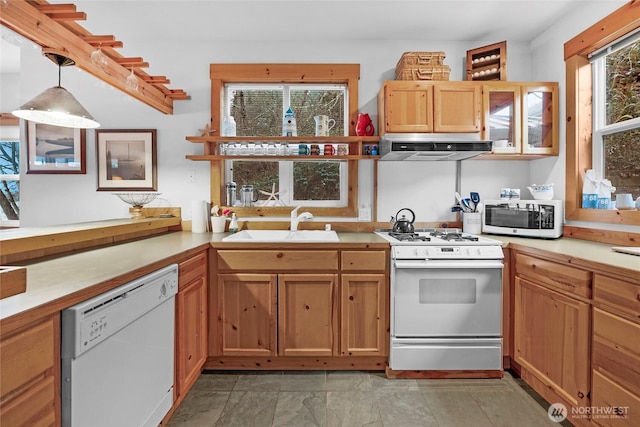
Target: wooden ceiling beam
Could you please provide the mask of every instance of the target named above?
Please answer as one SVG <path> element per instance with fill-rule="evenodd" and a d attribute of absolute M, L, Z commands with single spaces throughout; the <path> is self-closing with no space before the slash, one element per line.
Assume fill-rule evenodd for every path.
<path fill-rule="evenodd" d="M 119 64 L 123 66 L 131 68 L 131 67 L 138 68 L 149 68 L 149 63 L 143 61 L 142 57 L 133 57 L 129 58 L 121 57 L 117 57 L 113 59 Z"/>
<path fill-rule="evenodd" d="M 140 78 L 137 92 L 127 90 L 125 82 L 131 71 L 127 66 L 118 63 L 115 58 L 121 57 L 117 52 L 107 47 L 108 51 L 106 65 L 94 64 L 91 60 L 91 54 L 96 48 L 83 38 L 93 35 L 74 22 L 59 22 L 38 10 L 45 6 L 57 6 L 49 4 L 43 0 L 34 0 L 26 1 L 10 0 L 8 5 L 2 9 L 0 16 L 0 23 L 44 48 L 54 49 L 62 52 L 71 59 L 75 61 L 77 67 L 146 104 L 166 114 L 173 114 L 173 99 L 191 99 L 186 93 L 180 89 L 174 92 L 159 84 L 148 83 L 144 79 L 147 74 L 141 71 L 135 72 Z M 148 62 L 141 64 L 148 67 Z"/>
<path fill-rule="evenodd" d="M 77 12 L 76 5 L 71 3 L 61 4 L 50 4 L 41 4 L 36 6 L 39 12 L 46 14 L 57 13 L 73 13 Z"/>
<path fill-rule="evenodd" d="M 143 80 L 149 83 L 156 84 L 170 84 L 170 80 L 165 76 L 146 76 L 142 77 Z"/>
<path fill-rule="evenodd" d="M 100 47 L 123 48 L 123 42 L 115 39 L 115 36 L 111 35 L 85 35 L 80 37 L 89 44 L 95 47 Z"/>

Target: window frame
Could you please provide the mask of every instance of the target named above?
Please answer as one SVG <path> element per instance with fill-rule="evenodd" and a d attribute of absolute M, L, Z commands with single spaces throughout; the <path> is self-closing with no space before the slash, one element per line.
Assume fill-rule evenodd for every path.
<path fill-rule="evenodd" d="M 588 55 L 640 28 L 640 3 L 629 2 L 564 44 L 564 53 L 566 73 L 566 159 L 565 219 L 598 223 L 628 225 L 640 225 L 640 211 L 581 209 L 582 193 L 582 174 L 593 166 L 592 107 L 592 78 L 591 65 Z"/>
<path fill-rule="evenodd" d="M 221 126 L 224 113 L 224 92 L 226 83 L 237 83 L 330 84 L 346 84 L 348 96 L 346 131 L 348 136 L 356 136 L 355 129 L 358 112 L 358 88 L 360 64 L 210 64 L 211 94 L 211 136 L 221 136 Z M 309 209 L 314 215 L 323 216 L 356 217 L 357 213 L 358 160 L 346 160 L 348 164 L 347 189 L 347 204 L 343 207 L 313 207 Z M 224 188 L 226 168 L 225 161 L 211 161 L 210 186 L 210 195 L 212 204 L 223 205 L 225 199 Z M 233 207 L 239 216 L 288 216 L 293 207 L 256 206 L 258 207 Z"/>
<path fill-rule="evenodd" d="M 18 127 L 20 126 L 20 122 L 19 118 L 15 117 L 10 113 L 0 113 L 0 126 L 9 126 Z M 20 226 L 20 219 L 16 220 L 0 220 L 0 228 L 12 228 Z M 11 180 L 15 180 L 20 181 L 20 174 L 16 175 L 0 175 L 0 179 Z M 23 142 L 19 140 L 17 141 L 20 145 Z"/>

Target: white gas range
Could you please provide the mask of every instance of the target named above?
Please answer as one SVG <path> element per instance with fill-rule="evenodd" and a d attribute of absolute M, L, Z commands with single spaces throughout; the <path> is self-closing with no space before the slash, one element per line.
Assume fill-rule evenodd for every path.
<path fill-rule="evenodd" d="M 489 238 L 463 233 L 456 229 L 424 229 L 409 233 L 392 233 L 388 229 L 375 232 L 391 243 L 391 341 L 389 367 L 393 370 L 482 371 L 488 376 L 502 377 L 502 353 L 501 320 L 503 254 L 500 241 Z"/>

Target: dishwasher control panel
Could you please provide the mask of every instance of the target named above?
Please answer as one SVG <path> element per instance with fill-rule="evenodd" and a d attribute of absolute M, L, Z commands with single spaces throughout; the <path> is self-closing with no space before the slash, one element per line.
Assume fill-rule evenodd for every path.
<path fill-rule="evenodd" d="M 62 357 L 75 357 L 94 347 L 155 307 L 174 298 L 178 287 L 178 264 L 172 264 L 105 293 L 71 307 L 62 311 Z"/>

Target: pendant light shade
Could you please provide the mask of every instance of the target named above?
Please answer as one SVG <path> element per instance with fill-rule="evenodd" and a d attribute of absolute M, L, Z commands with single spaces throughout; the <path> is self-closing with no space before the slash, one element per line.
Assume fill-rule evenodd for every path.
<path fill-rule="evenodd" d="M 11 112 L 16 116 L 30 121 L 57 126 L 75 128 L 96 128 L 101 126 L 75 98 L 72 94 L 62 87 L 58 85 L 48 89 L 20 107 L 19 109 Z M 75 65 L 74 61 L 61 55 L 48 53 L 47 56 L 59 66 L 59 83 L 60 85 L 60 66 Z"/>

